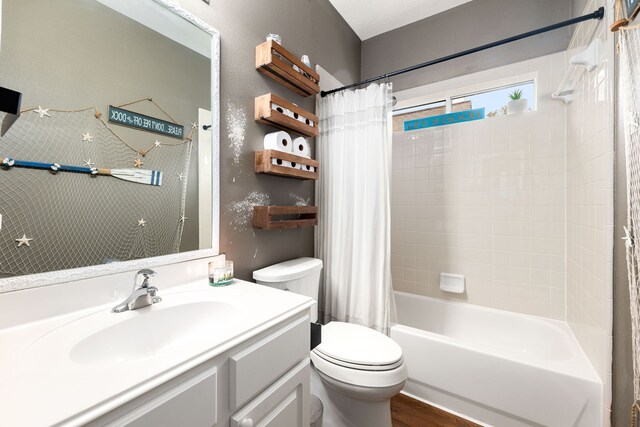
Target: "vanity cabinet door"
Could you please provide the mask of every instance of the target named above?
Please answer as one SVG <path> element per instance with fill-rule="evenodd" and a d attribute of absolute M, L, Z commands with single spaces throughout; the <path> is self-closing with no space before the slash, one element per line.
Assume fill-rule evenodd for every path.
<path fill-rule="evenodd" d="M 309 358 L 306 358 L 286 374 L 231 417 L 230 427 L 297 427 L 309 425 L 310 369 Z"/>
<path fill-rule="evenodd" d="M 105 425 L 111 427 L 121 426 L 134 427 L 175 427 L 179 426 L 200 427 L 210 427 L 215 425 L 217 421 L 216 404 L 217 371 L 214 366 L 188 379 L 176 386 L 158 395 L 122 416 Z"/>
<path fill-rule="evenodd" d="M 310 337 L 309 316 L 299 318 L 271 334 L 263 339 L 232 355 L 229 362 L 230 370 L 230 407 L 232 411 L 242 406 L 304 359 L 308 358 Z"/>

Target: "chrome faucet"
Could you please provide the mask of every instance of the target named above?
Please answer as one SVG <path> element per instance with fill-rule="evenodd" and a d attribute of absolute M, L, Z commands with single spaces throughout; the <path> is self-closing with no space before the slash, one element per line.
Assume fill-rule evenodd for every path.
<path fill-rule="evenodd" d="M 141 308 L 163 301 L 160 297 L 156 296 L 158 290 L 155 286 L 150 286 L 150 281 L 152 277 L 156 275 L 156 272 L 150 269 L 142 269 L 135 274 L 133 290 L 130 296 L 124 301 L 113 308 L 111 312 L 118 313 Z M 143 280 L 140 286 L 137 285 L 139 276 L 143 276 Z"/>

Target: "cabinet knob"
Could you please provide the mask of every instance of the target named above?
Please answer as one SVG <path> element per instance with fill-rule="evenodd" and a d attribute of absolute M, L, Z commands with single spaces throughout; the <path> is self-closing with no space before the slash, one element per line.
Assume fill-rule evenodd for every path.
<path fill-rule="evenodd" d="M 238 427 L 253 427 L 254 423 L 252 418 L 245 418 L 240 422 L 240 426 Z"/>

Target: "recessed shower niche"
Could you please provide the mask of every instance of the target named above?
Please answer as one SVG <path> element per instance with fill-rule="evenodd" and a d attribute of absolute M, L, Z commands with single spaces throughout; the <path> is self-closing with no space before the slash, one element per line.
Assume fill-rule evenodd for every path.
<path fill-rule="evenodd" d="M 212 218 L 218 215 L 202 207 L 217 206 L 217 171 L 211 169 L 218 143 L 217 128 L 209 111 L 218 109 L 217 83 L 218 79 L 217 62 L 217 34 L 183 18 L 172 3 L 161 0 L 146 0 L 133 3 L 121 0 L 1 1 L 0 81 L 3 86 L 22 93 L 21 115 L 16 120 L 1 112 L 0 166 L 0 278 L 175 254 L 217 246 L 217 226 L 212 228 Z"/>

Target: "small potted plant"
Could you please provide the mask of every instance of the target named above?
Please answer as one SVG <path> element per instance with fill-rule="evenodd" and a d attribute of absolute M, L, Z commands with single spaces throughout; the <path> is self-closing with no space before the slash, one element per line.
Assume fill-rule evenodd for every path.
<path fill-rule="evenodd" d="M 527 110 L 528 103 L 526 99 L 522 98 L 522 90 L 515 90 L 509 94 L 510 101 L 508 102 L 507 107 L 507 114 L 509 115 L 521 113 Z"/>

